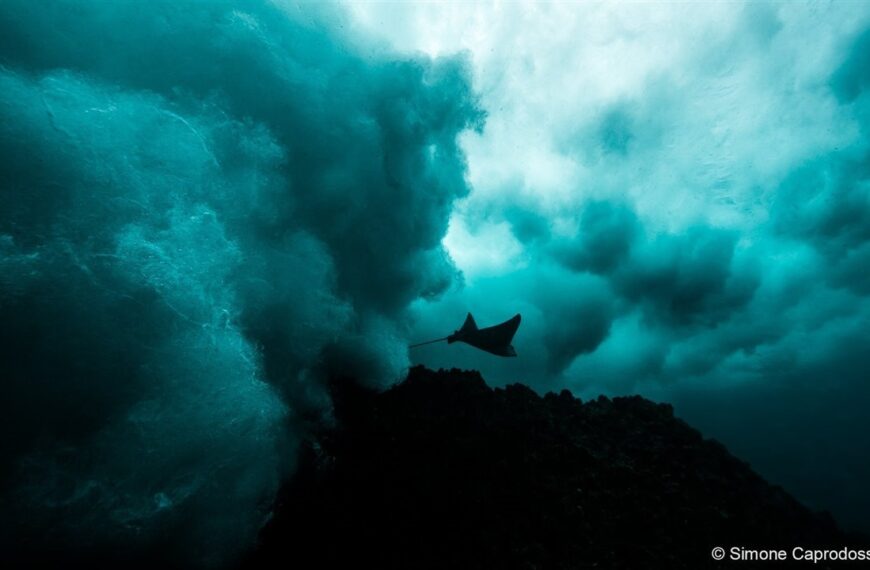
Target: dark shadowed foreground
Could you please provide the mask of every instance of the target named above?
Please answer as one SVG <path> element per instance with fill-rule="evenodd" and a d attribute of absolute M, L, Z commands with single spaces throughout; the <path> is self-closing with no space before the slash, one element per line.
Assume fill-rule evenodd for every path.
<path fill-rule="evenodd" d="M 259 549 L 247 560 L 250 567 L 339 568 L 716 568 L 709 555 L 715 545 L 790 549 L 796 546 L 857 547 L 858 538 L 843 535 L 829 516 L 812 513 L 778 487 L 771 486 L 717 442 L 706 439 L 673 415 L 671 407 L 635 397 L 580 402 L 566 391 L 541 397 L 522 384 L 491 390 L 478 373 L 454 370 L 434 372 L 417 366 L 405 382 L 379 395 L 344 382 L 335 386 L 337 428 L 322 433 L 307 449 L 296 476 L 282 489 L 273 518 L 261 533 Z M 752 563 L 724 562 L 721 566 L 753 567 Z M 826 568 L 826 563 L 803 562 L 802 567 Z"/>

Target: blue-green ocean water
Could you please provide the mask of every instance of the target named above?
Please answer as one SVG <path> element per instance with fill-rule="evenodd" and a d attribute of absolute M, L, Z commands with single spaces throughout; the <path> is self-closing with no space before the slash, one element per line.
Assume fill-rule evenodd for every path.
<path fill-rule="evenodd" d="M 542 391 L 569 387 L 581 396 L 637 392 L 676 403 L 677 412 L 814 507 L 830 509 L 849 526 L 869 529 L 870 300 L 870 31 L 844 32 L 825 60 L 804 58 L 819 81 L 801 80 L 797 62 L 770 63 L 782 37 L 805 37 L 813 53 L 812 34 L 792 33 L 786 7 L 752 7 L 742 25 L 703 62 L 716 79 L 747 67 L 762 92 L 821 102 L 812 126 L 848 138 L 850 144 L 810 149 L 769 176 L 747 163 L 714 180 L 683 173 L 658 190 L 662 194 L 726 188 L 745 171 L 758 198 L 751 225 L 717 223 L 701 217 L 686 224 L 663 225 L 628 194 L 670 150 L 681 147 L 683 171 L 716 162 L 690 142 L 719 135 L 708 129 L 683 137 L 688 119 L 714 105 L 681 80 L 698 70 L 670 70 L 640 94 L 596 108 L 582 107 L 559 127 L 557 151 L 602 178 L 607 191 L 565 188 L 585 197 L 569 209 L 528 198 L 527 181 L 508 178 L 501 189 L 476 203 L 462 136 L 487 136 L 487 101 L 499 101 L 499 91 L 526 87 L 510 74 L 479 90 L 470 54 L 437 57 L 400 52 L 355 29 L 343 7 L 278 1 L 0 1 L 0 506 L 0 546 L 12 554 L 117 552 L 122 557 L 155 556 L 185 565 L 222 566 L 250 547 L 280 483 L 293 469 L 296 446 L 311 422 L 329 421 L 331 404 L 323 380 L 331 374 L 351 374 L 371 385 L 386 386 L 400 378 L 410 362 L 481 369 L 492 383 L 522 380 Z M 409 356 L 408 343 L 443 336 L 458 327 L 470 309 L 483 327 L 522 311 L 516 359 L 499 360 L 459 347 L 428 347 Z M 517 266 L 465 279 L 444 244 L 457 204 L 465 203 L 464 221 L 480 242 L 494 226 L 493 249 L 518 248 Z M 727 120 L 781 122 L 801 126 L 805 115 L 777 106 L 734 109 Z M 765 75 L 751 66 L 758 61 L 795 72 Z M 771 156 L 789 139 L 770 138 Z M 529 128 L 551 120 L 528 113 Z M 506 62 L 525 56 L 505 45 Z M 663 201 L 659 218 L 677 217 Z"/>

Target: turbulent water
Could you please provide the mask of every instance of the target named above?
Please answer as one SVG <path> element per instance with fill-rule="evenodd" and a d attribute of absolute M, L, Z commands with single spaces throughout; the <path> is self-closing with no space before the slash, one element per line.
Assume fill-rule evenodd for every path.
<path fill-rule="evenodd" d="M 285 0 L 1 0 L 0 10 L 0 556 L 44 556 L 81 561 L 99 552 L 117 562 L 217 566 L 232 563 L 251 543 L 281 482 L 294 470 L 299 442 L 312 424 L 333 419 L 324 378 L 342 374 L 382 387 L 405 375 L 409 343 L 448 335 L 472 310 L 481 327 L 524 315 L 514 343 L 519 359 L 499 359 L 464 346 L 431 344 L 411 353 L 416 363 L 479 369 L 496 385 L 522 380 L 540 391 L 566 388 L 583 397 L 636 393 L 674 403 L 676 412 L 812 507 L 830 509 L 846 527 L 870 529 L 868 429 L 870 325 L 870 6 L 859 3 L 579 4 L 358 2 L 340 6 Z"/>
<path fill-rule="evenodd" d="M 377 383 L 400 377 L 408 355 L 394 319 L 413 298 L 438 293 L 456 273 L 440 244 L 453 199 L 468 192 L 456 134 L 482 123 L 462 59 L 401 58 L 328 30 L 340 30 L 342 15 L 333 10 L 260 2 L 5 2 L 0 6 L 0 359 L 2 363 L 2 468 L 5 553 L 25 554 L 51 548 L 81 553 L 122 550 L 130 557 L 156 549 L 175 562 L 212 565 L 228 561 L 249 545 L 282 477 L 292 466 L 300 418 L 329 412 L 322 375 L 348 368 Z"/>

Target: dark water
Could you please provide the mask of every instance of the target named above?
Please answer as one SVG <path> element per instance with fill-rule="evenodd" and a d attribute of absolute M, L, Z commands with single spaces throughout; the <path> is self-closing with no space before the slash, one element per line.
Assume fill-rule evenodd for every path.
<path fill-rule="evenodd" d="M 854 144 L 806 157 L 758 193 L 776 195 L 757 233 L 703 223 L 681 230 L 655 228 L 626 197 L 592 199 L 544 217 L 538 204 L 504 195 L 474 215 L 500 222 L 527 253 L 522 263 L 499 275 L 465 280 L 443 244 L 456 202 L 473 193 L 459 136 L 484 132 L 487 94 L 474 90 L 474 69 L 468 54 L 438 58 L 398 53 L 354 31 L 352 19 L 342 8 L 248 0 L 240 2 L 4 1 L 0 5 L 0 478 L 2 485 L 2 545 L 8 554 L 121 552 L 126 557 L 208 566 L 227 564 L 250 546 L 283 479 L 293 471 L 299 442 L 309 427 L 332 417 L 324 378 L 350 373 L 368 385 L 387 386 L 407 371 L 409 342 L 448 335 L 472 309 L 483 326 L 523 312 L 523 324 L 514 342 L 520 358 L 500 361 L 463 349 L 428 348 L 412 357 L 432 365 L 479 367 L 493 384 L 522 379 L 540 390 L 567 387 L 580 395 L 639 393 L 675 403 L 678 415 L 722 441 L 766 476 L 815 507 L 830 509 L 846 525 L 870 530 L 868 441 L 870 318 L 870 162 L 867 145 L 870 73 L 866 34 L 843 38 L 819 85 L 806 86 L 849 120 L 830 127 L 852 129 Z M 657 105 L 626 102 L 599 112 L 591 143 L 608 160 L 625 160 L 666 140 Z M 564 219 L 576 222 L 576 235 L 565 236 Z"/>

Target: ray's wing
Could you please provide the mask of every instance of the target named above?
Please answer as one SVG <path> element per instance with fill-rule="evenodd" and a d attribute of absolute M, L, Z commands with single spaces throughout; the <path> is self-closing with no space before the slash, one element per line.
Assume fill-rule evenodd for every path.
<path fill-rule="evenodd" d="M 478 328 L 474 319 L 471 313 L 469 312 L 465 321 L 463 325 L 460 330 L 460 332 L 477 331 Z"/>
<path fill-rule="evenodd" d="M 501 324 L 479 330 L 475 336 L 474 334 L 475 345 L 481 344 L 490 347 L 506 346 L 510 344 L 519 326 L 521 319 L 520 313 L 509 320 Z"/>

